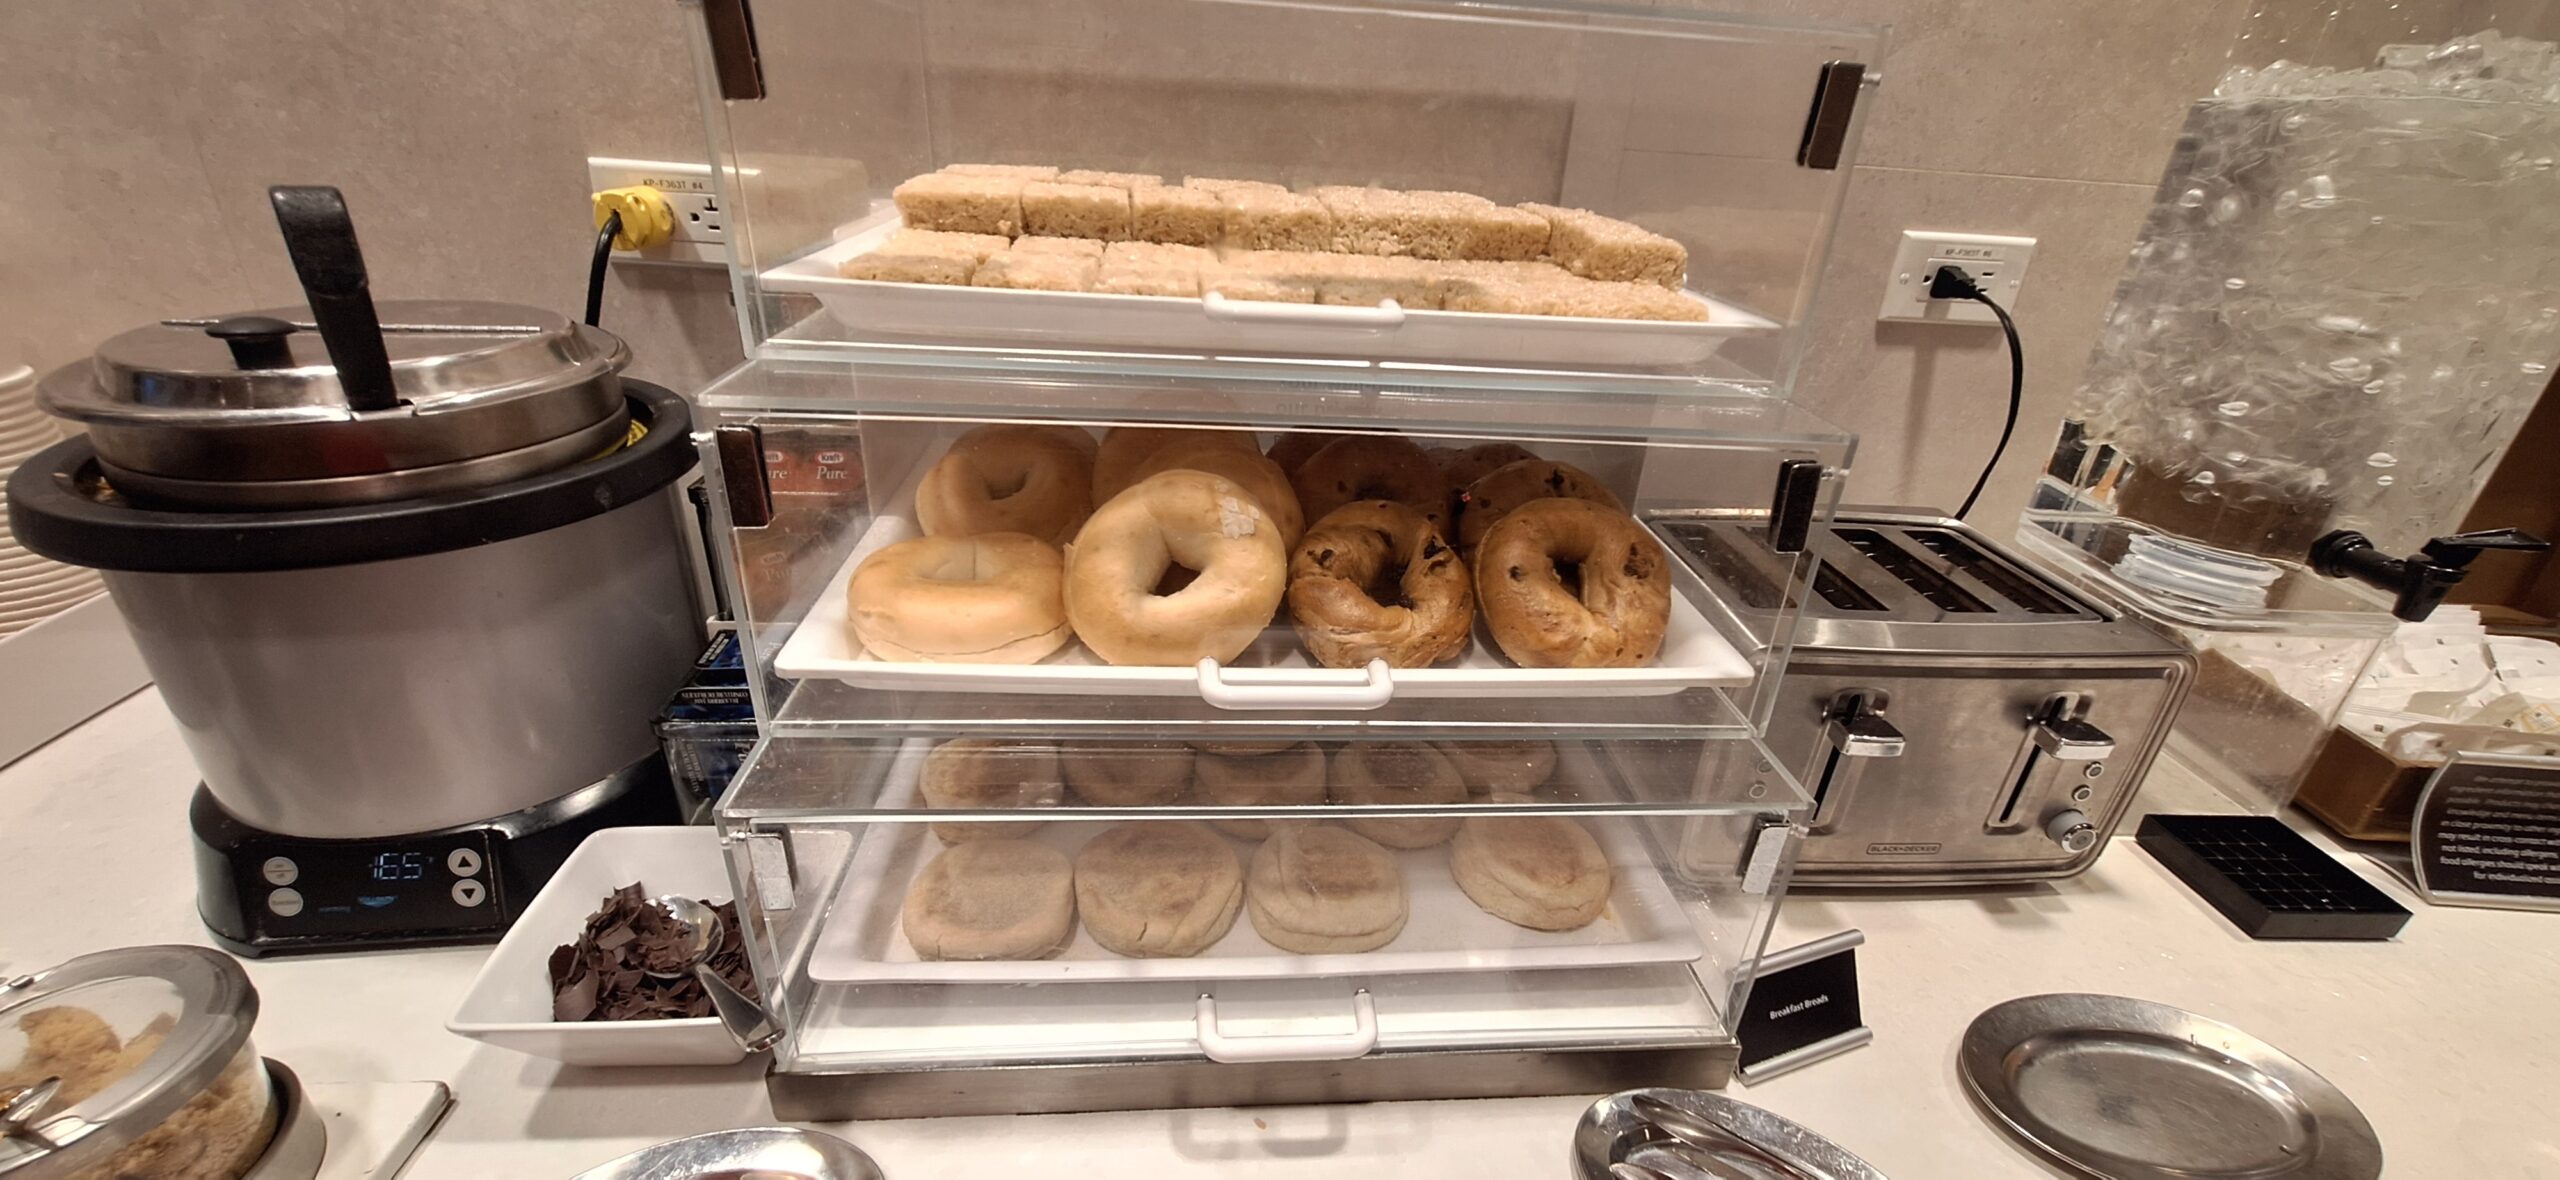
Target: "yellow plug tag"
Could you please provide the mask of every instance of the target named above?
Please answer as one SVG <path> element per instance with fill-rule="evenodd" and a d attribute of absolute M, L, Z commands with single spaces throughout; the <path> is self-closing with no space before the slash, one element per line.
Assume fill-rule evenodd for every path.
<path fill-rule="evenodd" d="M 674 209 L 662 194 L 648 186 L 627 186 L 593 193 L 594 224 L 600 230 L 612 214 L 621 216 L 621 227 L 613 242 L 617 250 L 634 251 L 664 244 L 672 240 L 675 228 Z"/>

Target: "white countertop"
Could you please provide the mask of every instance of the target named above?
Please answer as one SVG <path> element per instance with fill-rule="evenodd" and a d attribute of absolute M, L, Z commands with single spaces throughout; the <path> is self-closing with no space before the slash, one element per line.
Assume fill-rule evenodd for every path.
<path fill-rule="evenodd" d="M 1898 1180 L 1986 1180 L 2053 1175 L 1993 1130 L 1963 1098 L 1952 1060 L 1957 1039 L 1974 1014 L 2006 998 L 2047 991 L 2108 991 L 2162 1001 L 2231 1022 L 2292 1053 L 2339 1085 L 2371 1118 L 2397 1177 L 2493 1178 L 2560 1175 L 2560 987 L 2560 916 L 2423 907 L 2358 857 L 2351 862 L 2419 913 L 2393 943 L 2252 943 L 2127 841 L 2121 841 L 2087 876 L 2051 886 L 1886 897 L 1800 893 L 1787 901 L 1774 945 L 1789 945 L 1855 925 L 1869 936 L 1860 964 L 1872 1046 L 1756 1087 L 1727 1092 L 1820 1129 Z M 466 1041 L 442 1030 L 486 950 L 470 948 L 250 961 L 263 1003 L 256 1044 L 312 1082 L 445 1080 L 458 1103 L 405 1175 L 423 1177 L 561 1177 L 646 1143 L 708 1129 L 771 1122 L 755 1063 L 710 1070 L 575 1069 Z M 830 1127 L 870 1152 L 892 1178 L 1240 1176 L 1561 1177 L 1579 1098 L 881 1122 Z M 157 696 L 147 690 L 0 772 L 0 976 L 120 944 L 207 941 L 194 916 L 185 804 L 196 775 Z"/>

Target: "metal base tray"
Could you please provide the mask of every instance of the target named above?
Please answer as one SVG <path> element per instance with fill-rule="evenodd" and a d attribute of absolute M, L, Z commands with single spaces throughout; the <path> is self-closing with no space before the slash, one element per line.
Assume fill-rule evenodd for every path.
<path fill-rule="evenodd" d="M 1733 1038 L 1704 1030 L 1692 1043 L 1648 1047 L 1575 1050 L 1379 1053 L 1350 1060 L 1241 1063 L 1174 1061 L 824 1072 L 768 1071 L 766 1082 L 775 1117 L 794 1122 L 1013 1114 L 1041 1114 L 1214 1107 L 1547 1096 L 1600 1093 L 1646 1085 L 1719 1090 L 1729 1083 L 1739 1050 Z"/>

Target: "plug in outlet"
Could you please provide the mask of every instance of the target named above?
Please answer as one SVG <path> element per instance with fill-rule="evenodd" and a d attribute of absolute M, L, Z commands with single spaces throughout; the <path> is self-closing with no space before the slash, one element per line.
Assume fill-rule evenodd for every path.
<path fill-rule="evenodd" d="M 729 214 L 720 201 L 709 165 L 612 158 L 592 157 L 588 160 L 592 192 L 636 186 L 654 190 L 667 199 L 672 215 L 673 231 L 669 241 L 634 251 L 615 251 L 614 258 L 625 261 L 727 265 Z"/>
<path fill-rule="evenodd" d="M 2014 315 L 2019 314 L 2024 279 L 2037 240 L 2030 237 L 1904 230 L 1878 317 L 1880 321 L 1983 324 L 1996 325 L 1997 319 L 1988 308 L 1970 300 L 1934 300 L 1929 297 L 1930 277 L 1941 265 L 1960 265 L 1982 290 Z"/>

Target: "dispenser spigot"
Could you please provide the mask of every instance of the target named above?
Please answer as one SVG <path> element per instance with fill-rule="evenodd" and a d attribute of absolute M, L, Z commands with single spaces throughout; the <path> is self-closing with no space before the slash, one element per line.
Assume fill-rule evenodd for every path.
<path fill-rule="evenodd" d="M 2516 529 L 2506 528 L 2439 537 L 2429 541 L 2415 557 L 2401 558 L 2382 553 L 2365 535 L 2351 530 L 2333 531 L 2312 544 L 2309 557 L 2312 568 L 2326 576 L 2353 579 L 2395 594 L 2393 615 L 2406 621 L 2424 621 L 2466 575 L 2470 564 L 2482 552 L 2493 549 L 2536 551 L 2548 550 L 2551 543 Z"/>

